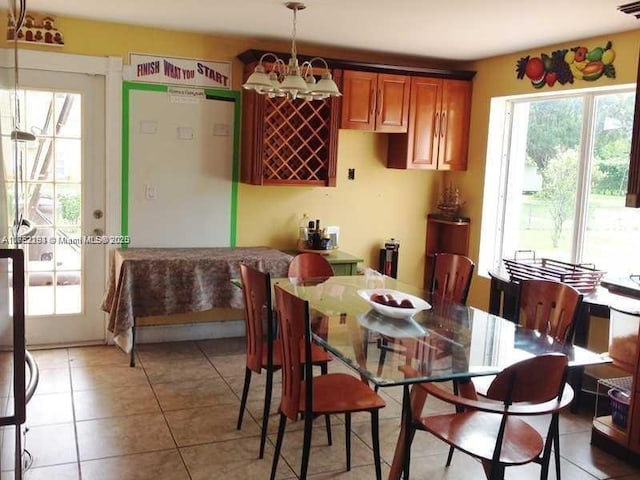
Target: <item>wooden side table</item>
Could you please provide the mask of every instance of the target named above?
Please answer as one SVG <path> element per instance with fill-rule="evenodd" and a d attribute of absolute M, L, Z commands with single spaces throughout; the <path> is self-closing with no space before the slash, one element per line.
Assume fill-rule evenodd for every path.
<path fill-rule="evenodd" d="M 340 250 L 333 250 L 327 254 L 323 254 L 324 258 L 331 264 L 336 276 L 344 276 L 357 275 L 357 264 L 364 261 L 364 259 L 342 251 Z M 294 250 L 284 252 L 295 256 L 298 252 Z"/>
<path fill-rule="evenodd" d="M 428 291 L 433 272 L 435 257 L 435 253 L 450 253 L 468 256 L 469 244 L 470 219 L 466 217 L 450 217 L 439 214 L 429 214 L 427 218 L 426 244 L 425 251 L 425 262 L 424 289 Z"/>

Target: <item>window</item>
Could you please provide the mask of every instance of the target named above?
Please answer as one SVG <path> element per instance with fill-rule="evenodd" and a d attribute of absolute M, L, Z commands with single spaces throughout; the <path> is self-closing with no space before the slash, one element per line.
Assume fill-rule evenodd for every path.
<path fill-rule="evenodd" d="M 625 201 L 634 110 L 635 87 L 591 90 L 558 95 L 541 94 L 534 96 L 492 100 L 486 170 L 480 253 L 480 272 L 500 267 L 502 258 L 529 257 L 533 255 L 576 263 L 589 263 L 613 276 L 620 276 L 640 273 L 640 256 L 636 253 L 640 231 L 640 209 L 624 208 Z"/>

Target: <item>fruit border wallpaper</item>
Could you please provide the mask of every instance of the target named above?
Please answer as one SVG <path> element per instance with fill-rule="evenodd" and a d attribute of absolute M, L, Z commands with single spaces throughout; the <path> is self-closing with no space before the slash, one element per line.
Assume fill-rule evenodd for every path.
<path fill-rule="evenodd" d="M 516 66 L 517 78 L 522 80 L 525 76 L 530 80 L 533 87 L 539 89 L 545 86 L 552 87 L 557 83 L 564 85 L 568 83 L 573 84 L 575 80 L 595 81 L 602 77 L 615 78 L 615 69 L 613 64 L 616 54 L 612 47 L 612 42 L 608 41 L 604 47 L 597 47 L 590 50 L 584 46 L 580 46 L 553 51 L 550 55 L 543 53 L 539 56 L 527 56 L 519 59 Z"/>

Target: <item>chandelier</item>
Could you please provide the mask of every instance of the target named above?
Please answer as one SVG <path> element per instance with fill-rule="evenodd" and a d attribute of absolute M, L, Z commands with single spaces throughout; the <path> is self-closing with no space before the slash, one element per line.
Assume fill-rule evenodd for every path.
<path fill-rule="evenodd" d="M 272 53 L 266 53 L 261 57 L 257 66 L 242 87 L 248 90 L 253 90 L 260 94 L 267 95 L 272 98 L 277 97 L 286 97 L 290 99 L 320 100 L 335 96 L 342 96 L 337 86 L 333 80 L 326 61 L 318 56 L 299 65 L 296 47 L 296 22 L 297 12 L 306 8 L 304 4 L 299 2 L 289 2 L 284 5 L 293 12 L 293 20 L 291 57 L 287 63 Z M 313 73 L 313 62 L 321 62 L 324 67 L 324 71 L 317 83 Z M 274 59 L 268 72 L 263 63 L 265 59 L 270 57 Z"/>

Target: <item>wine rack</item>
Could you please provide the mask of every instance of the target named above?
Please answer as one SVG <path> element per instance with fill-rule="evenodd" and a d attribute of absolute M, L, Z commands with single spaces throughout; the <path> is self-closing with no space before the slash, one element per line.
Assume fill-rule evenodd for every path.
<path fill-rule="evenodd" d="M 300 185 L 335 186 L 338 124 L 338 100 L 333 98 L 320 101 L 290 100 L 283 98 L 271 98 L 246 90 L 243 94 L 243 155 L 241 179 L 247 183 L 262 185 Z"/>

